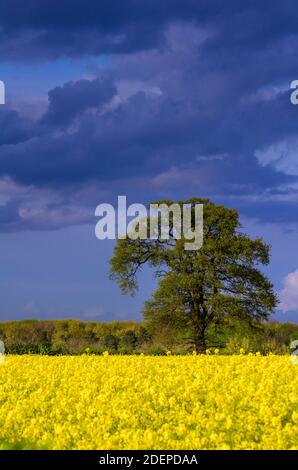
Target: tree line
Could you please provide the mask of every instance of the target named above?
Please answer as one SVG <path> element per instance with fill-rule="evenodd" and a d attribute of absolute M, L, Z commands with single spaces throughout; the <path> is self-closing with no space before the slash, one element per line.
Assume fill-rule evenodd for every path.
<path fill-rule="evenodd" d="M 0 323 L 0 339 L 4 342 L 6 354 L 40 354 L 57 355 L 80 354 L 102 354 L 105 350 L 112 354 L 132 354 L 165 355 L 169 350 L 174 354 L 191 354 L 195 348 L 191 328 L 187 326 L 182 328 L 179 324 L 170 324 L 162 329 L 153 322 L 113 322 L 107 323 L 88 322 L 71 319 L 67 320 L 29 320 Z M 271 322 L 249 326 L 245 322 L 231 321 L 222 326 L 212 325 L 207 329 L 206 338 L 207 347 L 212 351 L 216 348 L 223 354 L 237 354 L 241 348 L 247 353 L 259 351 L 263 354 L 273 353 L 278 354 L 290 354 L 289 343 L 298 338 L 298 324 Z"/>

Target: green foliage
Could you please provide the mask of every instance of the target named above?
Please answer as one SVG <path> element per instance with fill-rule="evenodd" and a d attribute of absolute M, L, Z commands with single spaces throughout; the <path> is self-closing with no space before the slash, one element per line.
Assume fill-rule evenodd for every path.
<path fill-rule="evenodd" d="M 124 332 L 121 338 L 121 345 L 129 351 L 129 350 L 133 351 L 136 347 L 138 342 L 135 332 L 133 330 L 129 329 Z"/>
<path fill-rule="evenodd" d="M 100 354 L 107 349 L 111 353 L 121 352 L 130 353 L 141 351 L 151 340 L 151 334 L 148 328 L 144 324 L 129 322 L 115 322 L 107 323 L 85 322 L 69 319 L 71 320 L 58 320 L 40 321 L 36 320 L 0 323 L 0 339 L 4 342 L 6 353 L 13 354 L 81 354 L 85 353 Z"/>
<path fill-rule="evenodd" d="M 107 350 L 112 351 L 116 351 L 118 347 L 118 342 L 119 344 L 118 338 L 112 334 L 107 334 L 109 335 L 104 336 L 103 341 L 103 347 Z"/>
<path fill-rule="evenodd" d="M 82 322 L 77 320 L 25 321 L 0 323 L 0 339 L 4 341 L 6 354 L 45 354 L 49 355 L 72 354 L 102 354 L 106 349 L 112 354 L 136 354 L 163 355 L 169 350 L 174 354 L 190 354 L 194 349 L 191 326 L 180 325 L 179 321 L 169 324 L 162 329 L 155 323 L 114 322 L 108 323 Z M 245 321 L 230 319 L 223 324 L 209 324 L 206 333 L 206 343 L 208 348 L 219 348 L 222 354 L 238 354 L 241 347 L 247 352 L 255 352 L 260 351 L 263 355 L 272 352 L 278 354 L 290 354 L 289 346 L 291 341 L 298 339 L 298 324 L 272 322 L 248 325 Z"/>
<path fill-rule="evenodd" d="M 184 250 L 185 239 L 176 240 L 173 234 L 173 219 L 170 220 L 170 240 L 164 240 L 160 238 L 155 239 L 118 240 L 111 263 L 111 277 L 117 281 L 122 291 L 134 293 L 137 287 L 137 275 L 145 263 L 155 269 L 156 276 L 160 279 L 158 287 L 151 300 L 145 304 L 144 313 L 145 319 L 158 329 L 176 328 L 178 332 L 184 329 L 192 331 L 193 344 L 198 353 L 206 350 L 207 331 L 210 325 L 224 324 L 230 317 L 251 324 L 268 319 L 277 302 L 272 285 L 260 270 L 259 265 L 269 264 L 269 247 L 260 238 L 253 240 L 239 231 L 240 227 L 238 211 L 217 205 L 206 199 L 193 198 L 185 201 L 160 201 L 158 203 L 177 204 L 181 207 L 185 204 L 192 204 L 193 210 L 192 222 L 194 230 L 194 203 L 204 204 L 204 242 L 201 249 L 193 251 Z"/>
<path fill-rule="evenodd" d="M 160 346 L 152 346 L 147 350 L 147 354 L 149 355 L 156 356 L 162 356 L 166 355 L 166 350 Z"/>

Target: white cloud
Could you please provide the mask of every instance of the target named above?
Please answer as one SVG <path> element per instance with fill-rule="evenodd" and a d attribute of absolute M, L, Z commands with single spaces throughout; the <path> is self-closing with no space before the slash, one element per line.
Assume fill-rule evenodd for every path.
<path fill-rule="evenodd" d="M 0 231 L 28 229 L 57 229 L 65 226 L 92 223 L 93 219 L 94 208 L 97 204 L 97 200 L 102 198 L 105 193 L 99 189 L 93 186 L 79 187 L 74 193 L 69 193 L 53 189 L 42 188 L 38 188 L 32 185 L 22 185 L 17 183 L 8 177 L 0 179 Z"/>
<path fill-rule="evenodd" d="M 279 292 L 279 296 L 280 302 L 279 307 L 282 312 L 285 313 L 298 310 L 298 269 L 293 272 L 288 274 L 283 280 L 283 285 L 284 285 L 283 289 Z"/>
<path fill-rule="evenodd" d="M 288 83 L 285 83 L 279 86 L 270 86 L 272 85 L 262 87 L 260 88 L 256 91 L 251 94 L 247 95 L 244 96 L 241 100 L 242 103 L 256 103 L 264 101 L 273 101 L 283 93 L 289 92 L 288 91 Z"/>
<path fill-rule="evenodd" d="M 203 155 L 199 155 L 196 157 L 196 161 L 201 162 L 207 161 L 208 162 L 214 160 L 222 160 L 228 157 L 228 154 L 226 153 L 220 153 L 216 154 L 211 154 Z"/>
<path fill-rule="evenodd" d="M 289 175 L 298 175 L 298 161 L 297 157 L 298 153 L 298 139 L 294 139 L 290 141 L 281 141 L 277 143 L 271 145 L 262 150 L 257 150 L 255 153 L 256 158 L 262 166 L 272 165 L 279 171 L 281 171 Z"/>

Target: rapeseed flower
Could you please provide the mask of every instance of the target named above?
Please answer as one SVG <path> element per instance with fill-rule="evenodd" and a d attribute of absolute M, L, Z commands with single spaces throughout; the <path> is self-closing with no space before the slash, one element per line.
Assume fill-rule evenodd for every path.
<path fill-rule="evenodd" d="M 148 356 L 120 356 L 104 354 L 104 357 L 92 355 L 51 357 L 47 356 L 7 356 L 0 366 L 0 445 L 5 442 L 8 447 L 21 445 L 25 448 L 73 449 L 266 449 L 298 449 L 298 367 L 286 356 L 228 356 L 198 355 L 158 357 Z"/>

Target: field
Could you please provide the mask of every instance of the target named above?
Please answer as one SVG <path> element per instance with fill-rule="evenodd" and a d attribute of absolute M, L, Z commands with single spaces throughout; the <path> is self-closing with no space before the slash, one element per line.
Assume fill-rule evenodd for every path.
<path fill-rule="evenodd" d="M 63 356 L 57 357 L 28 355 L 24 356 L 6 356 L 4 364 L 0 364 L 0 447 L 6 448 L 99 449 L 298 449 L 298 365 L 294 365 L 288 356 L 175 356 L 159 357 L 137 356 Z"/>

